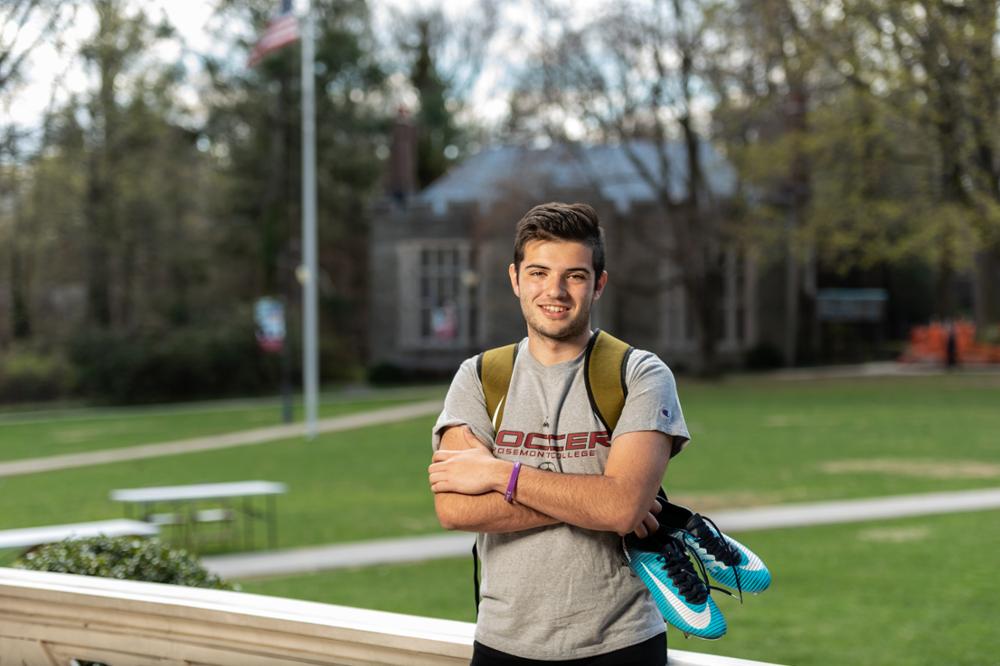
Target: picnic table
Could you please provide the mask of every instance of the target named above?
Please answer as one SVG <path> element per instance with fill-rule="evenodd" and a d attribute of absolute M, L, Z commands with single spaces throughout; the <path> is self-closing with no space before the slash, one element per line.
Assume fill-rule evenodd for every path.
<path fill-rule="evenodd" d="M 109 520 L 81 523 L 53 525 L 14 529 L 0 531 L 0 549 L 29 548 L 46 544 L 59 542 L 68 539 L 80 539 L 104 535 L 109 537 L 126 536 L 152 536 L 158 534 L 159 530 L 157 526 L 143 521 L 124 519 Z"/>
<path fill-rule="evenodd" d="M 254 480 L 250 481 L 123 489 L 113 490 L 110 495 L 111 500 L 124 503 L 126 516 L 132 518 L 134 507 L 138 506 L 138 516 L 141 520 L 158 525 L 178 525 L 182 529 L 186 545 L 191 543 L 197 525 L 207 523 L 233 523 L 242 518 L 244 544 L 245 548 L 253 548 L 253 522 L 259 518 L 266 523 L 270 548 L 275 548 L 277 541 L 276 497 L 288 491 L 286 484 L 272 481 Z M 255 498 L 265 497 L 263 507 L 255 506 Z"/>

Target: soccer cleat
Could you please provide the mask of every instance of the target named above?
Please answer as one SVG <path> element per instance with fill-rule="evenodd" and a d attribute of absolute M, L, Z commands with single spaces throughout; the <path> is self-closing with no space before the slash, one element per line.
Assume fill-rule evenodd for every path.
<path fill-rule="evenodd" d="M 645 550 L 646 544 L 653 542 L 627 538 L 624 544 L 626 558 L 631 569 L 647 587 L 665 620 L 686 634 L 706 639 L 719 639 L 725 634 L 727 627 L 724 617 L 711 597 L 705 584 L 697 575 L 683 543 L 675 538 L 669 538 L 662 545 L 648 546 L 654 550 Z"/>
<path fill-rule="evenodd" d="M 762 560 L 748 548 L 719 530 L 713 521 L 694 512 L 684 527 L 673 531 L 675 537 L 683 540 L 688 547 L 701 561 L 710 576 L 718 582 L 743 592 L 760 593 L 767 589 L 771 582 L 771 575 Z"/>

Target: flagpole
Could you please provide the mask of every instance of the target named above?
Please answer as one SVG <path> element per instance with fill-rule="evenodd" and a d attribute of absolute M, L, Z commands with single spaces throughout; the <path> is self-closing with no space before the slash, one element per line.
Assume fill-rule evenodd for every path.
<path fill-rule="evenodd" d="M 318 324 L 317 285 L 318 281 L 316 235 L 315 120 L 314 33 L 314 24 L 310 0 L 304 0 L 305 9 L 301 49 L 302 63 L 302 228 L 303 268 L 301 272 L 303 288 L 303 379 L 305 410 L 305 433 L 308 440 L 314 439 L 317 435 L 318 373 Z"/>

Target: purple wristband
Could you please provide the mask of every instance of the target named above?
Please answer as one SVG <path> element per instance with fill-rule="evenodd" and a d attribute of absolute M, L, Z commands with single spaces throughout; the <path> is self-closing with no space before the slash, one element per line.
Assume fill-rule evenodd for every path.
<path fill-rule="evenodd" d="M 520 470 L 521 468 L 521 463 L 519 461 L 514 463 L 504 498 L 508 503 L 513 503 L 513 496 L 516 488 Z"/>

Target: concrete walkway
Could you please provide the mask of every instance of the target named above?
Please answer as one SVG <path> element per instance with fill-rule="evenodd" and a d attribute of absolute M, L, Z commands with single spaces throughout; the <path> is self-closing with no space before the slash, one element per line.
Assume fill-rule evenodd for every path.
<path fill-rule="evenodd" d="M 224 578 L 234 579 L 301 574 L 333 569 L 394 563 L 415 562 L 470 554 L 474 536 L 467 533 L 447 534 L 381 540 L 202 558 L 202 562 L 208 569 Z M 1000 509 L 1000 488 L 897 496 L 869 499 L 792 504 L 748 509 L 712 512 L 712 517 L 723 531 L 736 533 L 766 529 L 868 521 L 981 510 Z"/>
<path fill-rule="evenodd" d="M 0 478 L 110 463 L 229 448 L 257 444 L 276 440 L 305 436 L 304 424 L 298 423 L 190 439 L 72 454 L 58 455 L 0 463 Z M 413 403 L 320 420 L 317 425 L 320 433 L 335 432 L 402 421 L 438 413 L 443 405 L 440 399 Z"/>

